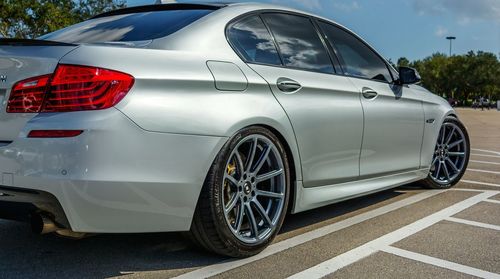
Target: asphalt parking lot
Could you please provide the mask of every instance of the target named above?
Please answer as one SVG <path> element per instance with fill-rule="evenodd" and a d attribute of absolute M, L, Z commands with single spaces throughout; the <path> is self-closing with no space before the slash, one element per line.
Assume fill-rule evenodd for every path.
<path fill-rule="evenodd" d="M 227 278 L 402 278 L 434 278 L 438 277 L 465 278 L 500 278 L 500 112 L 459 109 L 459 113 L 469 130 L 473 149 L 469 168 L 462 181 L 454 189 L 447 191 L 431 191 L 421 189 L 418 183 L 288 217 L 280 234 L 273 244 L 261 254 L 249 259 L 235 260 L 220 257 L 195 249 L 178 234 L 100 235 L 77 241 L 50 236 L 31 235 L 29 225 L 20 222 L 0 221 L 0 278 L 51 278 L 55 277 L 88 278 L 118 277 L 131 278 L 199 278 L 204 277 Z"/>

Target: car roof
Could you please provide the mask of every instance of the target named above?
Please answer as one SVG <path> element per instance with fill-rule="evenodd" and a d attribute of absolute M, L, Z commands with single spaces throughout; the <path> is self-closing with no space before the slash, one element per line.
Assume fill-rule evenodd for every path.
<path fill-rule="evenodd" d="M 148 5 L 131 7 L 116 10 L 100 14 L 93 18 L 97 18 L 118 15 L 146 12 L 168 10 L 189 10 L 204 9 L 216 11 L 219 10 L 232 10 L 236 13 L 246 14 L 250 11 L 275 10 L 278 11 L 290 12 L 313 17 L 336 25 L 346 30 L 355 35 L 375 52 L 378 53 L 371 45 L 353 31 L 331 19 L 327 18 L 305 11 L 271 3 L 247 2 L 200 2 L 178 3 L 169 3 Z M 380 54 L 378 55 L 385 60 Z"/>

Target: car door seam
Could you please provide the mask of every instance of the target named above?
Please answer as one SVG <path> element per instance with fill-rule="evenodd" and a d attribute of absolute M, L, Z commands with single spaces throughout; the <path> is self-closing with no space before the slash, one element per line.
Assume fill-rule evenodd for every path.
<path fill-rule="evenodd" d="M 249 66 L 245 63 L 245 65 L 249 68 L 265 81 L 269 88 L 270 92 L 271 93 L 273 97 L 282 109 L 287 118 L 293 133 L 293 136 L 295 140 L 297 150 L 298 160 L 300 164 L 300 167 L 301 177 L 303 177 L 303 169 L 299 144 L 298 145 L 298 140 L 296 134 L 295 129 L 289 116 L 282 104 L 280 103 L 278 99 L 275 95 L 273 91 L 270 83 L 259 73 L 256 70 Z"/>

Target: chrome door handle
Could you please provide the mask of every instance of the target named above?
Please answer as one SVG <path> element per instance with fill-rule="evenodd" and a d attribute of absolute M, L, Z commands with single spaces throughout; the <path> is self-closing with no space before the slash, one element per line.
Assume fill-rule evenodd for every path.
<path fill-rule="evenodd" d="M 301 84 L 293 80 L 286 78 L 279 78 L 277 82 L 277 86 L 282 92 L 286 92 L 288 93 L 297 91 L 301 89 L 302 88 Z"/>
<path fill-rule="evenodd" d="M 367 99 L 373 99 L 377 97 L 378 95 L 378 93 L 372 89 L 370 88 L 365 88 L 367 87 L 363 88 L 362 93 L 363 97 Z"/>

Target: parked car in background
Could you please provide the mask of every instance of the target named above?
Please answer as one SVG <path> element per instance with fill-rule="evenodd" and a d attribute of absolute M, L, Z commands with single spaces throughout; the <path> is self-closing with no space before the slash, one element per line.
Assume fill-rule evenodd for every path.
<path fill-rule="evenodd" d="M 32 224 L 35 231 L 79 237 L 86 233 L 130 233 L 188 231 L 200 246 L 217 253 L 234 257 L 247 257 L 260 252 L 270 244 L 279 231 L 287 212 L 296 213 L 418 181 L 432 189 L 447 189 L 458 183 L 467 168 L 470 152 L 468 132 L 449 103 L 418 85 L 420 78 L 415 69 L 402 67 L 397 71 L 367 43 L 348 29 L 328 19 L 297 10 L 266 4 L 171 4 L 136 7 L 109 12 L 34 40 L 0 39 L 0 97 L 7 101 L 0 103 L 0 201 L 33 203 Z"/>

